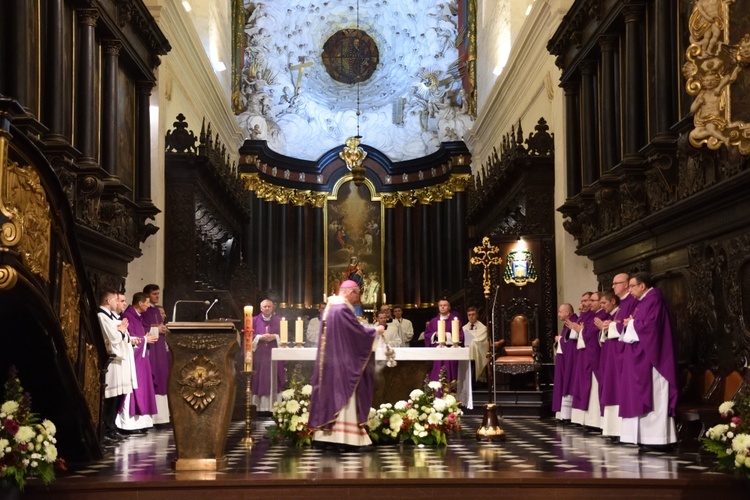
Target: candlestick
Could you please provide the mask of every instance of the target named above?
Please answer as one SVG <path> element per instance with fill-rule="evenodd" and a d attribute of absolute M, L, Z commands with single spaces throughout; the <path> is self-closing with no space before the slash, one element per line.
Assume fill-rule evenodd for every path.
<path fill-rule="evenodd" d="M 457 317 L 454 317 L 453 321 L 452 322 L 452 341 L 453 347 L 458 347 L 460 340 L 459 330 L 460 326 L 459 321 Z"/>
<path fill-rule="evenodd" d="M 244 306 L 244 327 L 243 331 L 244 337 L 244 368 L 246 372 L 251 372 L 253 363 L 252 339 L 253 331 L 253 324 L 252 320 L 253 310 L 253 306 Z"/>
<path fill-rule="evenodd" d="M 282 346 L 286 346 L 288 342 L 288 321 L 284 318 L 283 317 L 280 321 L 280 339 Z"/>
<path fill-rule="evenodd" d="M 295 342 L 297 345 L 301 345 L 304 341 L 303 336 L 303 320 L 300 318 L 298 318 L 295 323 Z"/>
<path fill-rule="evenodd" d="M 439 344 L 444 345 L 446 340 L 446 329 L 445 320 L 441 319 L 438 322 L 438 340 Z"/>

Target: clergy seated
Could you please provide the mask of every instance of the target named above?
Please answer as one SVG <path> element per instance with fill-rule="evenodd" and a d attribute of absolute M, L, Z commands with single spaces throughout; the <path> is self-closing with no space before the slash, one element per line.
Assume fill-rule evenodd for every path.
<path fill-rule="evenodd" d="M 535 390 L 540 391 L 540 373 L 541 365 L 538 334 L 531 340 L 529 333 L 529 323 L 525 315 L 514 315 L 511 320 L 509 326 L 509 334 L 495 343 L 497 356 L 495 360 L 495 368 L 497 372 L 513 375 L 517 374 L 534 372 Z"/>

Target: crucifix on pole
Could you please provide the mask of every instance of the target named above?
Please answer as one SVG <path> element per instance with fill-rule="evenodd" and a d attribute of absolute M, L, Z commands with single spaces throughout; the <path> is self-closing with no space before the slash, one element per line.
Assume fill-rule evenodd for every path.
<path fill-rule="evenodd" d="M 497 441 L 506 439 L 504 430 L 500 427 L 496 411 L 495 388 L 495 371 L 494 367 L 495 357 L 495 343 L 494 334 L 495 330 L 494 311 L 494 302 L 491 316 L 492 322 L 488 321 L 492 334 L 487 336 L 491 349 L 491 357 L 487 366 L 491 375 L 491 380 L 488 376 L 488 383 L 491 383 L 492 390 L 487 392 L 493 395 L 485 408 L 482 424 L 477 431 L 477 440 L 488 441 Z M 485 309 L 489 317 L 491 288 L 492 284 L 491 275 L 491 266 L 500 265 L 502 260 L 499 255 L 499 248 L 491 244 L 489 238 L 485 236 L 482 240 L 482 245 L 473 247 L 473 255 L 470 259 L 470 263 L 476 266 L 480 264 L 483 268 L 483 287 L 486 305 Z M 494 298 L 497 299 L 497 291 Z"/>

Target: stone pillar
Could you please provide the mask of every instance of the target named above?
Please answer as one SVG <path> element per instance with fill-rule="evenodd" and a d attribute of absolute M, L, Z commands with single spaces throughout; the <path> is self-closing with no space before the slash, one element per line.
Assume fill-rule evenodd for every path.
<path fill-rule="evenodd" d="M 78 55 L 76 81 L 75 138 L 74 145 L 81 154 L 78 163 L 85 167 L 96 167 L 95 150 L 95 140 L 98 121 L 95 113 L 96 109 L 94 89 L 96 76 L 95 71 L 95 29 L 99 14 L 96 9 L 81 9 L 76 11 L 79 29 L 78 34 Z"/>
<path fill-rule="evenodd" d="M 265 283 L 267 268 L 266 264 L 267 260 L 265 252 L 264 224 L 267 217 L 267 202 L 254 194 L 254 210 L 252 215 L 253 241 L 251 248 L 252 254 L 251 260 L 258 288 L 262 288 Z"/>
<path fill-rule="evenodd" d="M 433 248 L 433 259 L 431 265 L 433 276 L 433 296 L 436 300 L 440 298 L 446 285 L 445 274 L 445 269 L 443 265 L 445 250 L 445 228 L 443 204 L 442 200 L 436 201 L 430 205 L 433 228 L 433 237 L 431 241 Z"/>
<path fill-rule="evenodd" d="M 385 217 L 384 223 L 385 247 L 381 250 L 385 252 L 382 288 L 390 293 L 395 297 L 396 285 L 396 243 L 395 206 L 398 198 L 394 197 L 383 198 L 384 211 Z"/>
<path fill-rule="evenodd" d="M 276 220 L 277 204 L 272 201 L 268 201 L 266 207 L 265 231 L 263 233 L 265 246 L 264 259 L 259 265 L 265 266 L 266 271 L 265 276 L 264 291 L 272 291 L 276 282 L 277 277 L 276 270 L 276 264 L 278 261 L 276 253 L 277 244 L 276 243 L 279 232 Z"/>
<path fill-rule="evenodd" d="M 603 36 L 598 39 L 601 52 L 601 119 L 601 144 L 602 172 L 611 169 L 620 162 L 620 112 L 617 89 L 619 84 L 616 78 L 616 71 L 618 67 L 618 55 L 616 51 L 619 37 L 613 36 Z"/>
<path fill-rule="evenodd" d="M 580 85 L 578 81 L 565 81 L 561 85 L 564 91 L 565 99 L 565 142 L 566 156 L 565 154 L 567 177 L 567 197 L 571 197 L 577 194 L 582 188 L 581 162 L 580 155 L 581 150 L 580 131 L 579 100 L 579 87 Z"/>
<path fill-rule="evenodd" d="M 647 136 L 647 111 L 645 74 L 647 57 L 646 50 L 646 32 L 644 7 L 640 4 L 630 4 L 623 8 L 625 23 L 625 60 L 623 77 L 625 84 L 623 117 L 624 131 L 624 152 L 623 159 L 637 162 L 641 159 L 638 152 L 645 145 Z"/>
<path fill-rule="evenodd" d="M 117 102 L 118 82 L 118 60 L 119 52 L 122 46 L 120 42 L 115 40 L 108 40 L 103 44 L 104 54 L 104 60 L 101 107 L 102 124 L 101 129 L 101 167 L 112 177 L 117 177 L 116 163 L 117 159 L 117 147 L 118 131 L 116 126 L 118 118 Z"/>
<path fill-rule="evenodd" d="M 455 216 L 455 220 L 454 224 L 456 228 L 453 265 L 456 270 L 456 283 L 457 289 L 463 288 L 466 276 L 468 265 L 468 255 L 466 225 L 466 200 L 467 196 L 464 190 L 456 192 L 453 197 L 455 208 L 454 212 Z"/>
<path fill-rule="evenodd" d="M 599 161 L 599 148 L 597 90 L 597 80 L 596 76 L 597 64 L 595 60 L 584 60 L 578 65 L 582 76 L 581 81 L 581 120 L 583 179 L 583 186 L 588 186 L 597 180 L 600 174 Z"/>
<path fill-rule="evenodd" d="M 414 222 L 414 205 L 411 199 L 405 199 L 403 212 L 404 216 L 404 222 L 403 226 L 404 238 L 403 237 L 404 246 L 403 265 L 404 269 L 403 278 L 403 303 L 412 305 L 416 303 L 416 291 L 415 280 L 417 273 L 417 269 L 415 269 L 415 239 L 417 238 L 414 232 L 415 227 Z"/>

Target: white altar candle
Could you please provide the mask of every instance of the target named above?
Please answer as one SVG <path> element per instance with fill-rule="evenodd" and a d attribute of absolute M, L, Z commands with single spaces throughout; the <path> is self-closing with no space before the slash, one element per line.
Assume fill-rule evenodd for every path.
<path fill-rule="evenodd" d="M 438 342 L 444 344 L 446 340 L 446 329 L 445 320 L 441 319 L 439 319 L 438 324 Z"/>
<path fill-rule="evenodd" d="M 299 344 L 303 343 L 303 320 L 300 318 L 298 318 L 295 323 L 295 343 Z"/>
<path fill-rule="evenodd" d="M 283 317 L 280 321 L 280 340 L 282 344 L 284 344 L 288 342 L 288 321 L 284 318 Z"/>
<path fill-rule="evenodd" d="M 453 317 L 455 318 L 452 321 L 452 342 L 455 346 L 456 345 L 460 342 L 459 329 L 460 328 L 459 321 L 457 317 Z"/>

